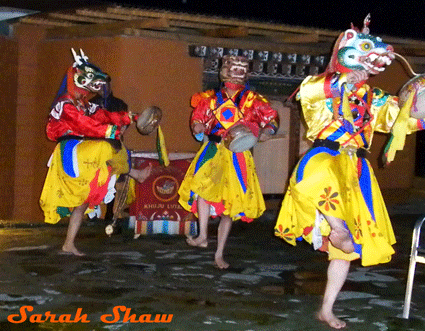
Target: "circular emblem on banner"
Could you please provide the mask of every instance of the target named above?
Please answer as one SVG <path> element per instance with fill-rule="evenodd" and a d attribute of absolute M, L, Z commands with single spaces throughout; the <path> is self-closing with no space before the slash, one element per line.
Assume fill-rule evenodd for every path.
<path fill-rule="evenodd" d="M 159 177 L 155 179 L 152 185 L 153 191 L 154 196 L 159 200 L 165 202 L 172 200 L 176 197 L 178 191 L 179 185 L 179 184 L 176 178 L 175 178 L 171 176 L 165 175 Z"/>

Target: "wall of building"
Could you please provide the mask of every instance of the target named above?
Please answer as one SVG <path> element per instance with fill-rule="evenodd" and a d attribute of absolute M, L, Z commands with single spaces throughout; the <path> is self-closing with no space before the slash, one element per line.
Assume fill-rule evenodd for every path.
<path fill-rule="evenodd" d="M 34 202 L 39 200 L 39 192 L 36 181 L 38 177 L 43 175 L 44 172 L 38 167 L 37 161 L 39 157 L 38 141 L 44 134 L 42 124 L 46 120 L 45 112 L 40 112 L 39 108 L 40 102 L 40 98 L 37 93 L 50 77 L 45 75 L 40 76 L 38 71 L 39 65 L 38 55 L 40 42 L 44 39 L 44 29 L 36 26 L 16 26 L 14 30 L 15 39 L 18 44 L 18 53 L 16 57 L 19 65 L 17 79 L 17 90 L 16 97 L 17 101 L 16 110 L 16 141 L 13 194 L 14 195 L 13 218 L 19 219 L 32 220 L 36 219 L 39 214 L 39 206 Z M 51 67 L 55 67 L 55 63 L 46 58 L 45 61 L 49 62 Z"/>
<path fill-rule="evenodd" d="M 0 37 L 0 66 L 1 70 L 0 79 L 0 90 L 2 93 L 0 100 L 0 126 L 2 129 L 2 133 L 0 136 L 0 166 L 1 170 L 0 183 L 0 219 L 7 219 L 12 217 L 13 203 L 13 184 L 15 160 L 16 116 L 16 107 L 17 76 L 18 66 L 18 42 L 4 37 Z"/>
<path fill-rule="evenodd" d="M 187 43 L 178 41 L 161 39 L 151 39 L 139 37 L 124 37 L 119 39 L 118 45 L 122 59 L 113 80 L 117 83 L 114 87 L 128 104 L 131 111 L 139 112 L 152 105 L 160 107 L 164 113 L 161 124 L 167 146 L 168 152 L 194 152 L 200 147 L 197 141 L 192 137 L 189 125 L 189 117 L 191 113 L 190 99 L 193 94 L 202 90 L 202 74 L 203 68 L 202 59 L 189 57 Z M 125 134 L 126 145 L 133 150 L 145 150 L 152 151 L 156 150 L 156 135 L 148 136 L 139 135 L 134 125 Z"/>

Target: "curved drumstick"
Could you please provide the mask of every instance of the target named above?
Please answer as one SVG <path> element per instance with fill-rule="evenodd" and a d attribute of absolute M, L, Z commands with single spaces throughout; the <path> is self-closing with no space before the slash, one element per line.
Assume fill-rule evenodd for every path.
<path fill-rule="evenodd" d="M 416 73 L 415 73 L 409 63 L 406 58 L 405 58 L 401 55 L 397 53 L 394 52 L 393 54 L 403 62 L 407 67 L 409 72 L 412 76 L 413 77 L 420 75 Z"/>

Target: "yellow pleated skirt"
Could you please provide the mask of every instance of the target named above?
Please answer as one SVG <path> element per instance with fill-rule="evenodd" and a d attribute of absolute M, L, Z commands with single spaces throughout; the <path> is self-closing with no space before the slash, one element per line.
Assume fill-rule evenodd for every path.
<path fill-rule="evenodd" d="M 188 169 L 179 189 L 179 201 L 183 208 L 193 212 L 197 215 L 196 199 L 199 195 L 211 205 L 212 216 L 223 214 L 229 216 L 234 220 L 240 219 L 244 221 L 249 222 L 261 216 L 265 209 L 265 202 L 260 188 L 253 158 L 249 150 L 241 153 L 234 153 L 227 149 L 222 143 L 206 142 L 198 152 Z"/>
<path fill-rule="evenodd" d="M 106 141 L 98 140 L 71 140 L 59 142 L 55 148 L 50 160 L 49 168 L 40 199 L 40 205 L 44 213 L 45 218 L 45 222 L 54 224 L 58 222 L 61 218 L 67 215 L 72 208 L 88 203 L 90 208 L 100 204 L 110 188 L 108 186 L 111 176 L 115 173 L 129 171 L 129 166 L 124 162 L 127 162 L 125 155 L 126 151 L 117 153 L 115 149 Z M 123 167 L 118 171 L 109 165 L 109 160 L 115 160 L 114 164 L 123 163 Z"/>
<path fill-rule="evenodd" d="M 347 254 L 332 246 L 329 242 L 329 258 L 350 260 L 361 258 L 362 265 L 366 266 L 389 262 L 394 251 L 392 246 L 395 242 L 395 238 L 387 210 L 376 179 L 370 164 L 366 159 L 321 147 L 310 149 L 297 165 L 290 179 L 289 187 L 284 197 L 275 228 L 275 235 L 282 238 L 292 245 L 296 245 L 296 241 L 302 238 L 311 244 L 315 227 L 325 239 L 330 233 L 329 224 L 324 219 L 321 224 L 316 223 L 317 212 L 344 220 L 345 227 L 349 230 L 355 246 L 355 253 Z"/>

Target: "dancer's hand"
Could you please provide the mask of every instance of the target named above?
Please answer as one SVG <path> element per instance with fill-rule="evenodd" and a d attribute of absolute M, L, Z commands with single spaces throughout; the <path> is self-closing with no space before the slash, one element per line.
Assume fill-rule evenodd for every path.
<path fill-rule="evenodd" d="M 124 125 L 120 127 L 119 132 L 119 137 L 122 138 L 124 134 L 128 127 L 128 125 Z"/>
<path fill-rule="evenodd" d="M 136 169 L 132 168 L 129 173 L 129 176 L 136 180 L 137 182 L 142 183 L 151 175 L 152 171 L 152 167 L 153 167 L 152 163 L 149 163 L 149 165 L 143 169 Z"/>
<path fill-rule="evenodd" d="M 197 134 L 202 133 L 206 130 L 206 126 L 204 124 L 200 123 L 197 123 L 193 125 L 192 130 L 194 134 Z"/>
<path fill-rule="evenodd" d="M 262 142 L 266 141 L 272 138 L 273 134 L 274 134 L 274 130 L 270 128 L 266 128 L 260 132 L 259 141 Z"/>
<path fill-rule="evenodd" d="M 350 84 L 356 84 L 362 81 L 366 81 L 369 77 L 369 75 L 367 71 L 363 70 L 356 70 L 349 72 L 347 75 L 347 83 Z"/>
<path fill-rule="evenodd" d="M 142 170 L 139 178 L 139 182 L 143 182 L 144 181 L 151 175 L 153 166 L 152 163 L 148 163 L 150 164 Z"/>

